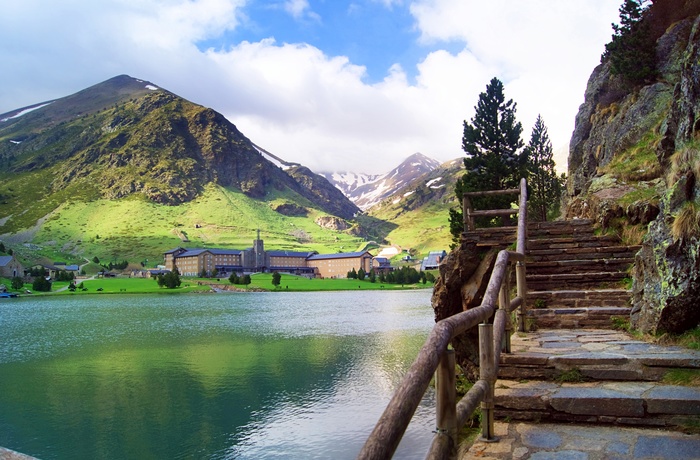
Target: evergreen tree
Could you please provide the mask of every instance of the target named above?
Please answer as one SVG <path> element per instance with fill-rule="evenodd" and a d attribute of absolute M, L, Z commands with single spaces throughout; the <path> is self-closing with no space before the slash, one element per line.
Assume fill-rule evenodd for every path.
<path fill-rule="evenodd" d="M 602 60 L 610 59 L 612 73 L 621 76 L 629 83 L 633 85 L 651 82 L 656 76 L 656 50 L 655 41 L 649 21 L 644 20 L 648 7 L 649 0 L 625 0 L 619 9 L 620 17 L 620 25 L 612 24 L 614 32 L 611 42 L 605 45 L 605 51 L 602 56 Z"/>
<path fill-rule="evenodd" d="M 357 273 L 357 279 L 361 281 L 365 279 L 366 273 L 363 268 L 360 268 Z"/>
<path fill-rule="evenodd" d="M 272 283 L 275 287 L 276 289 L 280 284 L 281 280 L 281 276 L 280 273 L 276 272 L 273 272 L 272 277 Z"/>
<path fill-rule="evenodd" d="M 181 281 L 179 272 L 177 268 L 173 268 L 175 269 L 171 272 L 166 273 L 163 277 L 163 281 L 166 288 L 173 289 L 181 285 Z"/>
<path fill-rule="evenodd" d="M 240 283 L 246 286 L 248 286 L 252 281 L 250 275 L 246 274 L 240 278 Z"/>
<path fill-rule="evenodd" d="M 466 172 L 457 183 L 455 190 L 461 204 L 464 192 L 492 190 L 499 190 L 517 187 L 524 172 L 524 157 L 520 151 L 523 146 L 521 138 L 522 126 L 515 118 L 516 104 L 512 99 L 506 101 L 502 82 L 494 77 L 486 87 L 486 91 L 481 93 L 471 122 L 464 121 L 462 147 L 466 155 L 464 162 Z M 497 196 L 474 199 L 472 203 L 476 209 L 493 209 L 508 208 L 512 199 L 509 197 Z M 454 238 L 458 239 L 463 227 L 461 210 L 453 209 L 450 213 L 450 228 Z M 480 221 L 480 225 L 488 225 L 490 221 Z"/>
<path fill-rule="evenodd" d="M 563 187 L 562 177 L 557 176 L 551 143 L 549 139 L 547 129 L 541 116 L 538 116 L 532 131 L 530 140 L 524 151 L 527 162 L 529 192 L 528 203 L 530 210 L 530 219 L 538 221 L 546 221 L 549 215 L 557 215 L 559 208 L 560 198 Z"/>
<path fill-rule="evenodd" d="M 234 271 L 229 277 L 229 282 L 232 284 L 240 284 L 240 279 L 236 273 Z"/>
<path fill-rule="evenodd" d="M 6 249 L 4 245 L 4 243 L 0 242 L 0 253 L 5 253 Z"/>
<path fill-rule="evenodd" d="M 23 288 L 24 283 L 22 278 L 20 277 L 14 276 L 11 281 L 11 285 L 12 289 L 17 290 L 19 290 Z"/>
<path fill-rule="evenodd" d="M 40 292 L 47 292 L 51 291 L 51 282 L 47 280 L 44 276 L 38 276 L 34 278 L 32 285 L 32 290 Z"/>

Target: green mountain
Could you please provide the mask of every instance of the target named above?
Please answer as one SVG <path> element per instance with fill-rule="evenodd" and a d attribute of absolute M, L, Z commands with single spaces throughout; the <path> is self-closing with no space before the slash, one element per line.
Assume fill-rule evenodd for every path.
<path fill-rule="evenodd" d="M 365 243 L 361 235 L 382 239 L 382 235 L 371 235 L 352 219 L 360 210 L 326 180 L 300 165 L 286 171 L 267 160 L 237 128 L 218 112 L 190 102 L 148 82 L 121 75 L 67 97 L 0 114 L 0 239 L 10 245 L 28 262 L 43 256 L 50 259 L 111 258 L 134 260 L 157 260 L 163 251 L 178 245 L 247 247 L 260 227 L 264 240 L 276 247 L 314 249 L 325 252 L 352 250 Z M 348 222 L 343 232 L 314 222 L 330 216 Z"/>

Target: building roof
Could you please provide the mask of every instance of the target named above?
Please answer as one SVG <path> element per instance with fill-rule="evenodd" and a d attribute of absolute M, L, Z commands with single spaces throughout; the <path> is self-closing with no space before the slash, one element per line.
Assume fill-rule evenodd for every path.
<path fill-rule="evenodd" d="M 177 254 L 173 257 L 177 258 L 192 257 L 197 256 L 205 252 L 209 252 L 215 255 L 240 255 L 242 251 L 238 250 L 216 249 L 210 249 L 195 248 L 191 249 L 186 249 L 182 254 Z"/>
<path fill-rule="evenodd" d="M 305 259 L 318 253 L 315 251 L 303 252 L 299 252 L 280 250 L 273 250 L 271 251 L 266 251 L 269 256 L 276 257 L 296 257 Z"/>
<path fill-rule="evenodd" d="M 446 256 L 446 252 L 444 251 L 431 251 L 423 260 L 421 264 L 421 270 L 433 268 L 437 268 L 442 261 L 445 256 Z"/>
<path fill-rule="evenodd" d="M 65 268 L 66 271 L 79 271 L 79 266 L 77 265 L 66 265 Z"/>
<path fill-rule="evenodd" d="M 0 256 L 0 266 L 6 266 L 13 260 L 13 256 Z"/>
<path fill-rule="evenodd" d="M 182 251 L 186 251 L 186 249 L 181 247 L 179 247 L 165 252 L 164 254 L 170 254 Z"/>
<path fill-rule="evenodd" d="M 330 254 L 317 254 L 312 256 L 307 259 L 310 260 L 325 260 L 331 259 L 354 258 L 358 258 L 363 256 L 366 254 L 371 256 L 368 251 L 360 251 L 358 252 L 353 252 Z"/>

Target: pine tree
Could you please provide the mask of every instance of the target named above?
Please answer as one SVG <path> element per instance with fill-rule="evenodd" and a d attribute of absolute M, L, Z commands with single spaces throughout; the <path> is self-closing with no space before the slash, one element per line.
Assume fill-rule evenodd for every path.
<path fill-rule="evenodd" d="M 530 140 L 524 151 L 524 155 L 527 159 L 528 183 L 530 189 L 528 202 L 531 220 L 546 221 L 549 214 L 557 214 L 559 207 L 560 197 L 563 185 L 562 178 L 556 174 L 552 145 L 549 139 L 547 129 L 541 116 L 539 114 L 533 128 Z"/>
<path fill-rule="evenodd" d="M 272 283 L 275 287 L 276 288 L 280 285 L 281 279 L 281 274 L 275 271 L 272 275 Z"/>
<path fill-rule="evenodd" d="M 605 45 L 605 51 L 601 59 L 603 60 L 609 59 L 611 64 L 611 73 L 622 76 L 628 83 L 635 85 L 650 82 L 656 77 L 656 46 L 649 22 L 644 20 L 648 8 L 644 5 L 650 0 L 625 0 L 619 9 L 620 17 L 620 25 L 612 24 L 614 32 L 611 42 Z"/>
<path fill-rule="evenodd" d="M 461 204 L 464 192 L 474 191 L 497 190 L 516 187 L 524 173 L 524 157 L 521 151 L 523 144 L 521 139 L 522 125 L 515 118 L 516 104 L 512 99 L 506 101 L 503 89 L 503 83 L 495 76 L 486 87 L 486 91 L 481 93 L 471 122 L 464 121 L 462 148 L 467 156 L 464 160 L 465 174 L 457 183 L 455 191 Z M 511 201 L 510 197 L 495 196 L 476 199 L 471 202 L 478 209 L 491 209 L 508 208 Z M 450 230 L 457 240 L 462 228 L 462 211 L 454 209 L 450 211 Z M 479 224 L 488 225 L 488 221 Z"/>

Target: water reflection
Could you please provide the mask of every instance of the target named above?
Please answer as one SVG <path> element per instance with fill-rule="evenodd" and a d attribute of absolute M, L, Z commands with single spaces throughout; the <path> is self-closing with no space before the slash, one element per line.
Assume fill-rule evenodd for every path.
<path fill-rule="evenodd" d="M 48 459 L 85 458 L 354 458 L 433 323 L 428 291 L 419 292 L 242 294 L 205 296 L 134 296 L 23 300 L 0 310 L 0 326 L 4 330 L 0 347 L 0 445 Z M 431 435 L 434 413 L 430 396 L 423 404 L 396 458 L 423 457 Z"/>

